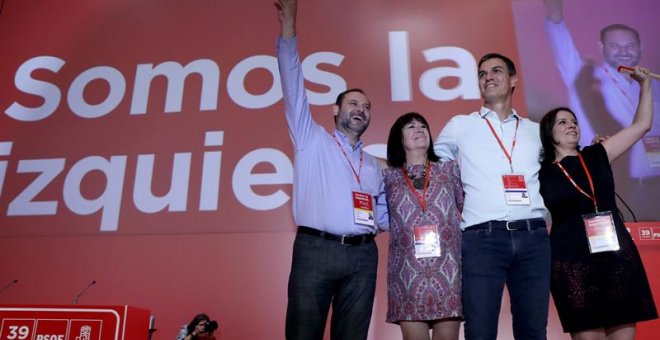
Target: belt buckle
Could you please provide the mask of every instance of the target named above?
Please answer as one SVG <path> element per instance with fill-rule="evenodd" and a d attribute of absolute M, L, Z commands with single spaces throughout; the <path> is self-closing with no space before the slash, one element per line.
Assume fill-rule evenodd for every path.
<path fill-rule="evenodd" d="M 347 235 L 341 235 L 341 237 L 340 244 L 344 245 L 348 243 L 345 243 L 345 239 L 347 238 Z"/>
<path fill-rule="evenodd" d="M 509 224 L 514 222 L 516 221 L 506 221 L 505 226 L 507 231 L 515 231 L 518 229 L 513 229 L 509 227 Z"/>

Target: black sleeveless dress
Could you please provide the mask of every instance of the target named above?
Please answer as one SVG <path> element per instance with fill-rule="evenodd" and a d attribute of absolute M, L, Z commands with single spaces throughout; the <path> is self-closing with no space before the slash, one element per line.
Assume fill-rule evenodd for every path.
<path fill-rule="evenodd" d="M 552 228 L 550 234 L 552 254 L 552 274 L 551 291 L 564 332 L 577 332 L 596 328 L 609 327 L 657 318 L 657 313 L 646 274 L 637 249 L 620 216 L 615 201 L 613 174 L 604 147 L 600 144 L 583 148 L 582 155 L 593 181 L 599 211 L 611 211 L 614 219 L 620 250 L 593 254 L 590 253 L 582 215 L 594 213 L 594 204 L 590 199 L 582 194 L 572 185 L 558 166 L 551 163 L 543 163 L 539 175 L 541 191 L 545 204 L 552 216 Z M 591 190 L 584 170 L 577 155 L 563 158 L 561 164 L 585 192 L 591 194 Z"/>

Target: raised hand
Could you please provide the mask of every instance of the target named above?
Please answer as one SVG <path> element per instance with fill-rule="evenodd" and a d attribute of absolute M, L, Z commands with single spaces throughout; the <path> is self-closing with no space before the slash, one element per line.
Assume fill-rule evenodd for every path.
<path fill-rule="evenodd" d="M 635 69 L 631 75 L 631 78 L 638 82 L 640 86 L 651 81 L 651 73 L 649 69 L 642 67 L 637 66 L 633 68 Z"/>
<path fill-rule="evenodd" d="M 544 4 L 546 11 L 547 16 L 550 21 L 554 23 L 559 23 L 563 21 L 563 0 L 542 0 Z"/>
<path fill-rule="evenodd" d="M 297 4 L 297 0 L 277 0 L 274 4 L 278 11 L 278 17 L 281 27 L 281 36 L 284 38 L 290 38 L 296 36 L 296 26 Z"/>

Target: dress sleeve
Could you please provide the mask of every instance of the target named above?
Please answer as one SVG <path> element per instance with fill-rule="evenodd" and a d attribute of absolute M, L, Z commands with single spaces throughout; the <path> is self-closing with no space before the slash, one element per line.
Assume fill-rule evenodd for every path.
<path fill-rule="evenodd" d="M 385 183 L 384 179 L 386 170 L 383 170 L 383 180 L 380 185 L 376 203 L 376 213 L 377 221 L 380 231 L 389 231 L 389 211 L 387 203 L 387 196 L 385 188 Z"/>
<path fill-rule="evenodd" d="M 607 152 L 602 144 L 603 143 L 597 143 L 583 148 L 582 153 L 587 155 L 595 160 L 596 164 L 610 164 L 609 159 L 607 155 Z"/>

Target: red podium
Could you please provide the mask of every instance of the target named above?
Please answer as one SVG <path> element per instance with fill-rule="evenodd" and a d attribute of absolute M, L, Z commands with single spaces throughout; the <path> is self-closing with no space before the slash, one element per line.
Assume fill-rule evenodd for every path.
<path fill-rule="evenodd" d="M 626 225 L 632 237 L 636 244 L 643 261 L 646 272 L 654 297 L 656 307 L 660 309 L 660 222 L 627 222 Z M 660 327 L 660 320 L 655 320 L 648 322 L 642 322 L 638 324 L 636 339 L 645 340 L 652 340 L 658 339 L 658 327 Z"/>
<path fill-rule="evenodd" d="M 150 320 L 150 310 L 127 306 L 100 306 L 56 305 L 41 306 L 37 305 L 15 305 L 11 306 L 0 306 L 0 340 L 140 340 L 149 340 Z"/>

